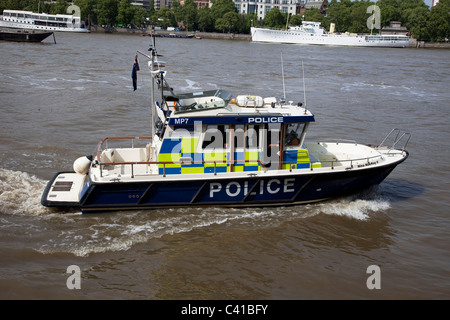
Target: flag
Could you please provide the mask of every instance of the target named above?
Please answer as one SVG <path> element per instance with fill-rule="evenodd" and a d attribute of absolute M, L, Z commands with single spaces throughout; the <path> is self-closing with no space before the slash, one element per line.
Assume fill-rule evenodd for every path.
<path fill-rule="evenodd" d="M 137 71 L 139 71 L 139 65 L 137 57 L 137 55 L 136 54 L 135 60 L 133 65 L 131 77 L 132 77 L 134 92 L 137 88 Z"/>

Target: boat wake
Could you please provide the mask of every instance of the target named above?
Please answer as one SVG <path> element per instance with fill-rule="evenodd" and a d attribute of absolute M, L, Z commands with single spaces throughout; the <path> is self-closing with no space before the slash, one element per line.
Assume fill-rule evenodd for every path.
<path fill-rule="evenodd" d="M 378 91 L 383 94 L 387 94 L 397 96 L 413 95 L 419 97 L 423 97 L 427 94 L 422 90 L 416 90 L 413 88 L 405 86 L 406 85 L 398 86 L 393 84 L 389 84 L 381 82 L 380 83 L 362 82 L 354 82 L 352 83 L 346 83 L 341 87 L 341 91 L 346 92 L 355 92 L 355 90 L 366 89 L 368 88 L 372 90 Z"/>
<path fill-rule="evenodd" d="M 197 230 L 205 230 L 209 228 L 262 229 L 275 227 L 300 219 L 307 219 L 321 214 L 341 216 L 364 221 L 369 220 L 372 214 L 390 209 L 390 203 L 380 195 L 376 188 L 358 197 L 348 197 L 311 205 L 268 208 L 172 208 L 161 210 L 152 210 L 82 215 L 78 212 L 67 212 L 42 206 L 39 200 L 47 182 L 24 172 L 0 169 L 0 214 L 14 216 L 9 226 L 7 217 L 3 217 L 4 224 L 2 228 L 6 233 L 17 234 L 23 233 L 34 238 L 33 249 L 43 254 L 68 253 L 78 256 L 88 256 L 92 254 L 128 250 L 134 246 L 156 239 L 177 234 L 187 233 Z M 23 215 L 23 225 L 16 219 Z"/>
<path fill-rule="evenodd" d="M 360 199 L 353 197 L 338 199 L 324 203 L 316 204 L 317 208 L 323 213 L 328 215 L 332 215 L 343 216 L 363 221 L 370 219 L 370 215 L 377 212 L 385 211 L 391 208 L 390 203 L 388 200 L 380 198 L 375 191 L 373 191 L 369 194 L 367 199 Z"/>
<path fill-rule="evenodd" d="M 42 193 L 46 185 L 46 181 L 40 179 L 36 177 L 24 172 L 8 170 L 0 168 L 0 214 L 21 215 L 42 215 L 54 212 L 54 210 L 41 205 L 40 201 Z"/>

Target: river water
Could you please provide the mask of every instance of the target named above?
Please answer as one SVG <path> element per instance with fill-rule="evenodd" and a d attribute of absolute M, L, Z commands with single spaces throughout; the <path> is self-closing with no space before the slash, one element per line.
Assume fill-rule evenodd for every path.
<path fill-rule="evenodd" d="M 146 51 L 151 38 L 131 35 L 56 33 L 56 45 L 51 37 L 40 44 L 0 42 L 0 298 L 5 299 L 284 299 L 450 299 L 450 221 L 448 211 L 450 195 L 450 114 L 450 50 L 358 48 L 284 45 L 201 39 L 157 39 L 159 51 L 167 65 L 167 79 L 177 92 L 221 88 L 239 94 L 282 97 L 281 54 L 284 62 L 286 100 L 304 101 L 304 83 L 307 107 L 314 113 L 316 120 L 310 127 L 307 140 L 342 138 L 368 144 L 378 144 L 392 128 L 400 128 L 413 134 L 407 148 L 411 155 L 379 186 L 355 196 L 304 206 L 249 209 L 171 209 L 84 215 L 75 211 L 63 212 L 41 206 L 40 198 L 47 181 L 58 171 L 71 170 L 73 161 L 80 156 L 94 153 L 98 142 L 106 136 L 150 136 L 150 81 L 145 58 L 139 56 L 138 90 L 132 91 L 131 69 L 137 50 Z M 67 268 L 72 265 L 80 267 L 81 288 L 69 289 Z M 371 289 L 369 283 L 381 285 Z"/>

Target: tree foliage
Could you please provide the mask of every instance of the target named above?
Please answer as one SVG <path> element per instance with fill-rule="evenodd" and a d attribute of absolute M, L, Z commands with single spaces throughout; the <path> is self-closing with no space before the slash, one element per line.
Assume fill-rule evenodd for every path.
<path fill-rule="evenodd" d="M 448 41 L 450 37 L 450 0 L 440 0 L 438 4 L 431 9 L 426 25 L 425 32 L 428 34 L 424 37 L 432 41 Z"/>
<path fill-rule="evenodd" d="M 152 9 L 148 12 L 141 7 L 131 5 L 131 0 L 73 0 L 74 4 L 80 7 L 82 20 L 94 24 L 112 26 L 119 24 L 141 26 L 147 23 L 164 27 L 183 27 L 188 30 L 216 31 L 225 32 L 248 33 L 251 25 L 262 25 L 275 28 L 285 28 L 288 16 L 277 8 L 267 12 L 264 20 L 260 21 L 253 12 L 246 15 L 239 14 L 233 0 L 212 0 L 212 7 L 198 8 L 193 0 L 186 0 L 184 5 L 179 4 L 179 0 L 174 0 L 171 10 L 167 9 L 154 10 L 152 5 L 155 0 L 150 1 Z M 289 25 L 300 25 L 302 20 L 321 22 L 324 27 L 328 28 L 331 22 L 335 23 L 337 32 L 347 32 L 365 33 L 369 32 L 366 21 L 372 15 L 366 11 L 369 6 L 374 4 L 380 7 L 381 15 L 381 26 L 387 26 L 392 21 L 400 21 L 403 26 L 407 27 L 413 37 L 419 40 L 443 41 L 449 38 L 450 30 L 450 0 L 440 0 L 438 4 L 430 9 L 422 0 L 330 0 L 328 8 L 326 17 L 315 9 L 307 10 L 301 17 L 296 15 L 289 17 Z M 54 2 L 35 0 L 0 0 L 0 10 L 9 9 L 26 10 L 36 12 L 59 13 L 65 13 L 68 5 L 67 0 L 58 0 Z"/>
<path fill-rule="evenodd" d="M 264 20 L 264 25 L 267 27 L 277 28 L 281 28 L 285 27 L 286 23 L 286 15 L 281 12 L 278 8 L 274 7 L 270 11 L 266 13 Z"/>

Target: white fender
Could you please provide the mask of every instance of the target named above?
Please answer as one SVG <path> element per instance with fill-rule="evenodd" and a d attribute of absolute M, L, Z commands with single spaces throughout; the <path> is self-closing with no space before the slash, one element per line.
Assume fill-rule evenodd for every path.
<path fill-rule="evenodd" d="M 75 160 L 73 164 L 73 168 L 76 173 L 85 175 L 86 174 L 88 173 L 90 165 L 92 160 L 92 156 L 84 156 Z"/>

